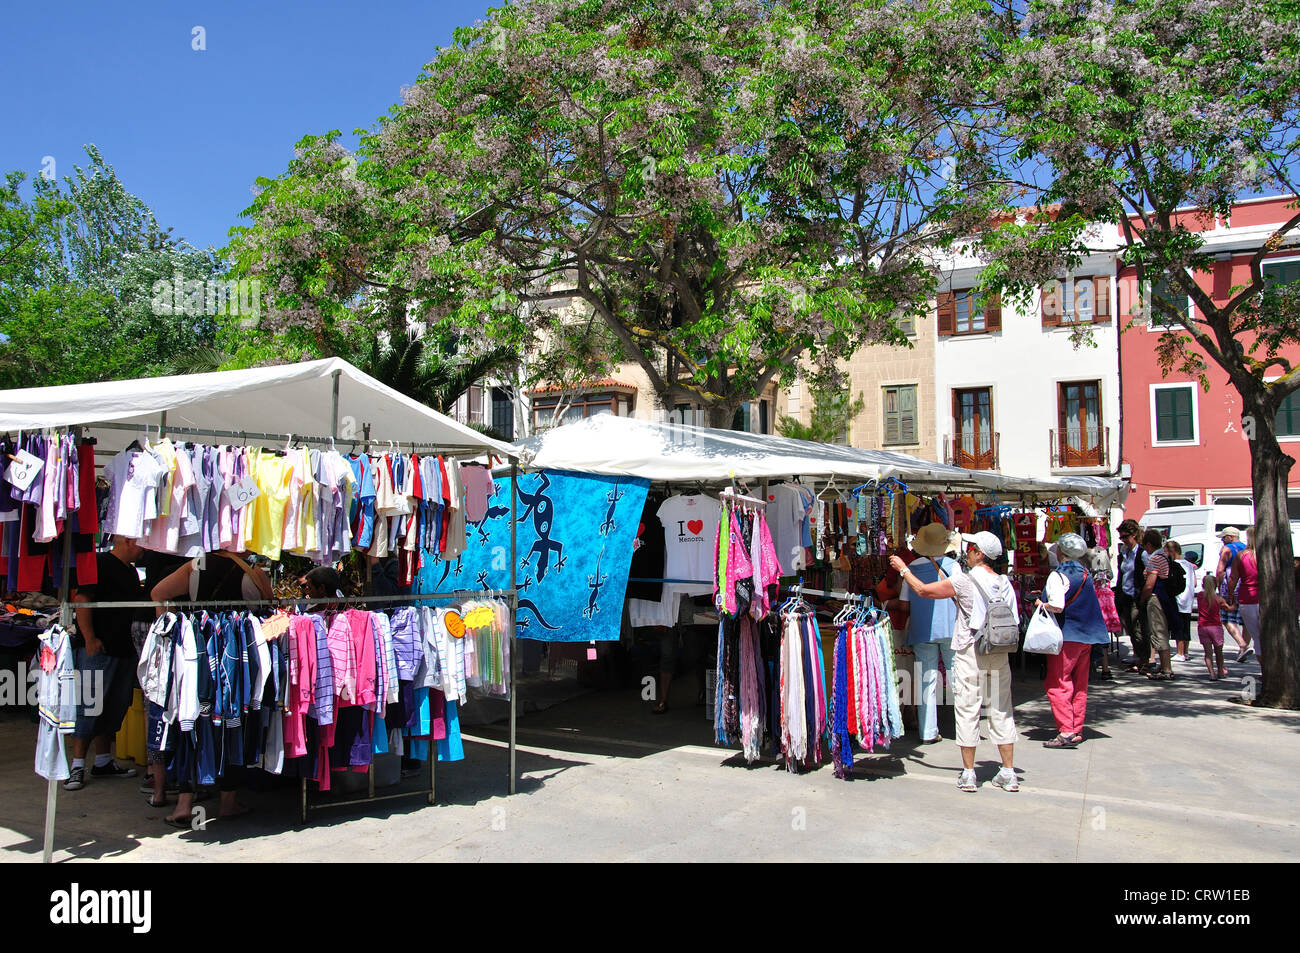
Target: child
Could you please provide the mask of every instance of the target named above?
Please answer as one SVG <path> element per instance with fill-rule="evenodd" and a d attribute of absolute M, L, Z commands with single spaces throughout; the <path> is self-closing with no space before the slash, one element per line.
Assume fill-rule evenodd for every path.
<path fill-rule="evenodd" d="M 1206 574 L 1202 590 L 1198 595 L 1198 611 L 1197 632 L 1202 645 L 1207 670 L 1211 681 L 1229 675 L 1223 663 L 1223 629 L 1220 612 L 1220 606 L 1226 603 L 1217 591 L 1218 582 L 1213 574 Z"/>

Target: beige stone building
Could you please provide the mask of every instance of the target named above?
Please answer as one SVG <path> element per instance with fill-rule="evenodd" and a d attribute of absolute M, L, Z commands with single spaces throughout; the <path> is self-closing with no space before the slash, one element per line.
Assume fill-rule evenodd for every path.
<path fill-rule="evenodd" d="M 849 373 L 850 399 L 855 401 L 861 393 L 865 402 L 864 410 L 851 420 L 846 442 L 856 448 L 894 450 L 932 460 L 941 460 L 941 448 L 937 446 L 935 372 L 936 317 L 933 309 L 928 309 L 907 335 L 913 346 L 878 345 L 861 348 L 842 367 Z M 805 383 L 800 382 L 776 398 L 776 413 L 810 422 L 813 400 Z"/>

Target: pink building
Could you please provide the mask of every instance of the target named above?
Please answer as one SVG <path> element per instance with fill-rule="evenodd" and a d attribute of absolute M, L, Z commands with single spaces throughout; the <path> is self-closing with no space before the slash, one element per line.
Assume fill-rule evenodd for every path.
<path fill-rule="evenodd" d="M 1143 306 L 1134 268 L 1120 268 L 1116 290 L 1123 331 L 1120 336 L 1120 377 L 1122 428 L 1121 460 L 1130 466 L 1133 487 L 1124 515 L 1137 519 L 1149 509 L 1164 506 L 1250 503 L 1251 493 L 1249 448 L 1243 434 L 1241 401 L 1225 372 L 1207 357 L 1210 386 L 1208 393 L 1186 375 L 1162 376 L 1157 359 L 1157 344 L 1164 330 Z M 1294 214 L 1294 199 L 1272 197 L 1241 202 L 1227 220 L 1190 212 L 1187 219 L 1204 233 L 1206 252 L 1215 258 L 1213 272 L 1198 274 L 1197 283 L 1216 301 L 1229 301 L 1232 288 L 1249 282 L 1249 258 L 1275 229 Z M 1285 282 L 1300 280 L 1300 238 L 1293 233 L 1279 250 L 1266 256 L 1264 274 Z M 1278 434 L 1284 450 L 1295 456 L 1300 449 L 1300 396 L 1291 396 L 1278 414 Z M 1300 465 L 1290 475 L 1292 519 L 1300 518 Z M 1300 346 L 1283 351 L 1292 363 L 1300 362 Z M 1153 293 L 1163 295 L 1168 284 L 1156 279 Z M 1189 297 L 1185 306 L 1195 308 Z"/>

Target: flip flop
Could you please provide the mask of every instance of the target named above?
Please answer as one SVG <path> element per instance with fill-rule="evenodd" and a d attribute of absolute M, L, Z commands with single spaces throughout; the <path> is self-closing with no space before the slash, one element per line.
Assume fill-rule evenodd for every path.
<path fill-rule="evenodd" d="M 1076 736 L 1063 734 L 1058 734 L 1056 737 L 1043 743 L 1043 747 L 1053 749 L 1072 749 L 1077 747 L 1079 740 Z"/>
<path fill-rule="evenodd" d="M 163 821 L 170 826 L 182 830 L 192 830 L 192 817 L 182 818 L 177 818 L 170 816 L 164 816 Z"/>
<path fill-rule="evenodd" d="M 160 802 L 155 800 L 155 798 L 151 796 L 146 800 L 150 807 L 157 808 L 168 806 L 170 802 L 164 797 Z"/>

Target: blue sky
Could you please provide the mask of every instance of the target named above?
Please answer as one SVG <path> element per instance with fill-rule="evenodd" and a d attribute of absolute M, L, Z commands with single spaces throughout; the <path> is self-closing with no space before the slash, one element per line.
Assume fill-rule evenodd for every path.
<path fill-rule="evenodd" d="M 255 178 L 280 174 L 292 156 L 292 145 L 305 134 L 341 129 L 353 146 L 352 129 L 370 126 L 394 104 L 439 47 L 450 43 L 452 29 L 482 19 L 492 2 L 410 2 L 218 3 L 138 2 L 110 4 L 74 2 L 10 4 L 5 12 L 5 51 L 0 60 L 0 88 L 6 92 L 6 117 L 0 137 L 0 170 L 22 169 L 32 178 L 51 155 L 60 178 L 85 161 L 83 145 L 94 141 L 129 189 L 152 206 L 161 223 L 198 246 L 225 245 L 227 232 L 250 202 Z M 205 28 L 206 50 L 192 49 L 194 26 Z"/>

